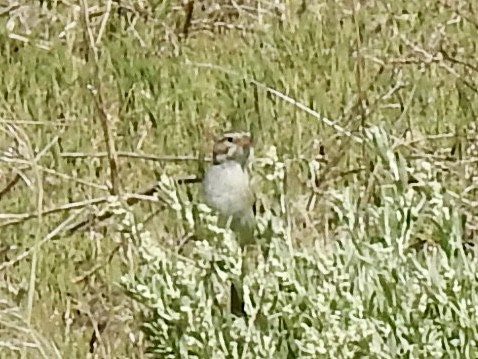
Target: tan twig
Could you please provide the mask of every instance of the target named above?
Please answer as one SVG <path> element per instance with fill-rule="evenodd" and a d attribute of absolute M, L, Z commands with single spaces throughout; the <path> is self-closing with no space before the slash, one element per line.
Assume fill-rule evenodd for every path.
<path fill-rule="evenodd" d="M 39 170 L 58 177 L 67 180 L 83 185 L 101 190 L 106 191 L 108 191 L 108 187 L 104 185 L 102 185 L 84 180 L 79 178 L 73 177 L 69 175 L 47 168 L 42 166 L 39 166 Z"/>
<path fill-rule="evenodd" d="M 99 114 L 100 122 L 106 146 L 107 155 L 110 169 L 111 188 L 110 193 L 113 195 L 119 195 L 118 168 L 115 145 L 114 139 L 109 124 L 112 116 L 106 111 L 105 103 L 102 92 L 100 70 L 98 62 L 99 60 L 97 47 L 94 38 L 93 33 L 89 19 L 89 10 L 87 0 L 82 0 L 84 20 L 86 31 L 88 35 L 88 40 L 89 48 L 94 60 L 94 67 L 96 79 L 95 78 L 96 86 L 92 89 L 90 86 L 90 91 L 94 98 L 96 107 Z"/>
<path fill-rule="evenodd" d="M 110 15 L 112 2 L 111 0 L 107 0 L 106 5 L 106 10 L 103 16 L 98 33 L 95 44 L 96 45 L 98 46 L 100 44 L 101 40 L 102 37 L 106 28 L 107 23 Z"/>
<path fill-rule="evenodd" d="M 13 33 L 8 34 L 9 39 L 20 41 L 28 44 L 32 41 L 32 45 L 38 48 L 43 50 L 50 51 L 53 45 L 49 42 L 44 40 L 37 40 L 34 42 L 29 39 L 29 38 L 22 35 L 17 34 Z"/>
<path fill-rule="evenodd" d="M 102 190 L 108 191 L 108 186 L 98 184 L 84 180 L 50 169 L 43 166 L 38 166 L 38 169 L 51 175 L 83 185 Z M 11 163 L 15 163 L 24 165 L 24 167 L 15 170 L 19 172 L 16 176 L 18 176 L 24 180 L 29 186 L 29 181 L 26 180 L 25 176 L 22 176 L 21 171 L 23 171 L 31 168 L 30 162 L 22 159 L 13 159 L 0 156 L 0 161 Z M 9 183 L 5 189 L 0 192 L 0 198 L 9 190 L 12 189 L 7 187 L 11 184 Z M 13 179 L 16 180 L 16 177 Z"/>
<path fill-rule="evenodd" d="M 56 207 L 44 210 L 42 215 L 47 215 L 70 210 L 82 208 L 88 206 L 95 205 L 107 202 L 112 197 L 108 196 L 82 201 L 77 202 L 69 203 Z M 34 218 L 39 215 L 35 212 L 34 213 L 30 213 L 10 214 L 6 213 L 2 214 L 0 212 L 0 219 L 6 219 L 11 221 L 0 224 L 0 228 L 15 224 L 20 223 L 26 220 Z"/>
<path fill-rule="evenodd" d="M 422 56 L 423 58 L 421 62 L 424 63 L 435 63 L 441 68 L 453 76 L 458 79 L 466 86 L 472 90 L 476 93 L 478 93 L 478 88 L 473 84 L 462 76 L 452 67 L 447 64 L 444 60 L 446 54 L 442 52 L 438 52 L 437 54 L 433 55 L 428 51 L 420 47 L 409 40 L 404 36 L 400 34 L 400 39 L 408 46 L 414 51 Z"/>
<path fill-rule="evenodd" d="M 152 155 L 148 154 L 131 152 L 123 151 L 117 151 L 116 154 L 118 158 L 133 158 L 151 161 L 163 162 L 170 161 L 172 162 L 177 161 L 198 161 L 198 157 L 189 155 Z M 66 158 L 74 158 L 78 159 L 89 158 L 101 158 L 109 156 L 107 152 L 86 153 L 76 152 L 62 152 L 59 156 Z M 208 157 L 205 161 L 212 161 Z"/>
<path fill-rule="evenodd" d="M 4 8 L 1 8 L 0 13 L 0 17 L 9 16 L 11 16 L 11 13 L 20 8 L 23 5 L 20 3 L 15 3 L 11 4 L 8 4 L 10 5 Z"/>
<path fill-rule="evenodd" d="M 27 323 L 24 312 L 24 308 L 20 308 L 15 304 L 8 301 L 2 298 L 0 301 L 0 321 L 1 329 L 0 334 L 3 338 L 0 342 L 0 350 L 3 354 L 6 348 L 12 351 L 20 352 L 25 349 L 33 349 L 37 350 L 35 357 L 48 359 L 55 358 L 62 358 L 57 348 L 54 343 L 50 342 Z M 15 337 L 20 334 L 22 339 Z"/>
<path fill-rule="evenodd" d="M 75 212 L 71 215 L 64 221 L 62 222 L 56 227 L 46 236 L 41 240 L 37 242 L 31 247 L 29 249 L 22 253 L 12 260 L 0 264 L 0 272 L 14 265 L 20 261 L 27 257 L 33 252 L 37 250 L 47 242 L 60 234 L 64 228 L 66 228 L 77 216 L 83 212 L 81 210 Z"/>
<path fill-rule="evenodd" d="M 452 3 L 454 6 L 454 2 L 446 1 L 447 0 L 443 0 L 439 2 L 444 7 L 449 9 L 461 18 L 462 18 L 469 22 L 470 23 L 478 30 L 478 21 L 474 19 L 471 15 L 474 13 L 472 12 L 469 13 L 461 11 L 453 6 L 452 7 Z M 456 3 L 459 4 L 459 2 Z"/>
<path fill-rule="evenodd" d="M 184 9 L 186 13 L 186 18 L 185 18 L 182 30 L 182 34 L 185 39 L 188 37 L 189 31 L 191 24 L 192 16 L 194 8 L 194 0 L 187 0 L 187 1 L 184 5 Z"/>
<path fill-rule="evenodd" d="M 106 329 L 108 322 L 108 320 L 97 322 L 90 313 L 89 318 L 93 327 L 93 332 L 90 339 L 89 344 L 89 353 L 91 354 L 95 352 L 95 348 L 103 343 L 101 336 L 101 333 Z M 104 349 L 103 351 L 103 357 L 108 357 Z"/>
<path fill-rule="evenodd" d="M 456 58 L 450 55 L 444 49 L 440 49 L 442 50 L 440 51 L 444 58 L 445 59 L 451 62 L 456 64 L 461 65 L 466 68 L 473 71 L 474 72 L 478 72 L 478 68 L 477 66 L 462 60 Z"/>
<path fill-rule="evenodd" d="M 286 95 L 281 92 L 255 80 L 251 79 L 232 70 L 216 65 L 208 63 L 198 63 L 187 60 L 185 64 L 201 68 L 205 68 L 222 71 L 223 72 L 245 80 L 249 82 L 257 87 L 267 91 L 268 92 L 293 105 L 322 122 L 326 125 L 331 127 L 338 132 L 350 138 L 357 143 L 363 143 L 363 139 L 356 136 L 346 129 L 338 125 L 333 121 L 321 115 L 321 114 L 295 99 Z"/>
<path fill-rule="evenodd" d="M 162 203 L 161 199 L 156 197 L 151 197 L 160 190 L 156 183 L 139 192 L 139 193 L 130 195 L 126 200 L 126 204 L 130 206 L 134 205 L 139 202 L 143 200 L 147 200 Z M 83 220 L 68 229 L 68 233 L 72 234 L 74 232 L 82 228 L 89 223 L 93 221 L 97 221 L 101 222 L 113 216 L 114 212 L 109 210 L 90 219 Z M 179 185 L 189 184 L 193 184 L 201 182 L 201 178 L 194 176 L 185 176 L 175 179 L 175 182 Z"/>
<path fill-rule="evenodd" d="M 13 189 L 16 184 L 19 183 L 19 182 L 22 177 L 20 174 L 16 174 L 14 178 L 8 182 L 6 186 L 1 190 L 0 191 L 0 200 L 1 200 L 3 196 Z"/>
<path fill-rule="evenodd" d="M 39 243 L 40 239 L 43 221 L 44 192 L 43 187 L 43 181 L 41 173 L 38 169 L 38 161 L 43 155 L 59 138 L 54 139 L 39 153 L 35 157 L 32 144 L 28 135 L 23 130 L 21 127 L 11 125 L 7 125 L 7 131 L 12 135 L 16 142 L 23 150 L 23 154 L 30 162 L 34 174 L 35 180 L 36 190 L 34 194 L 36 206 L 36 216 L 38 220 L 38 224 L 35 229 L 35 245 L 31 248 L 32 256 L 30 264 L 29 282 L 28 285 L 26 311 L 26 323 L 30 326 L 36 287 L 36 280 L 38 256 L 36 243 Z M 26 348 L 23 348 L 22 353 L 23 358 L 26 354 Z"/>
<path fill-rule="evenodd" d="M 57 207 L 43 210 L 42 214 L 47 215 L 82 208 L 88 206 L 96 205 L 108 202 L 110 200 L 115 197 L 109 196 L 102 197 L 61 205 Z M 131 193 L 122 195 L 120 199 L 125 201 L 127 205 L 133 205 L 141 201 L 163 202 L 159 198 L 151 196 L 158 191 L 158 187 L 156 183 L 148 187 L 137 193 Z M 38 213 L 21 213 L 17 214 L 11 213 L 0 213 L 0 220 L 8 220 L 0 224 L 0 228 L 18 224 L 31 219 L 37 217 Z M 197 183 L 201 182 L 201 178 L 193 175 L 191 176 L 184 176 L 176 178 L 175 182 L 180 185 Z M 82 227 L 91 221 L 91 219 L 87 219 L 76 224 L 68 229 L 69 233 L 73 232 Z M 111 210 L 96 216 L 95 219 L 101 221 L 110 217 L 114 214 Z"/>
<path fill-rule="evenodd" d="M 316 180 L 317 184 L 310 194 L 306 205 L 307 211 L 311 211 L 314 207 L 316 202 L 316 197 L 319 192 L 320 187 L 327 183 L 330 179 L 334 179 L 342 176 L 337 173 L 338 165 L 345 156 L 341 155 L 350 143 L 351 137 L 347 137 L 337 152 L 339 154 L 327 162 L 325 169 L 321 173 Z M 368 117 L 378 108 L 378 104 L 398 90 L 404 85 L 399 81 L 391 88 L 388 91 L 374 99 L 372 103 L 364 109 L 365 113 L 361 115 Z M 360 98 L 356 97 L 354 105 L 349 108 L 340 118 L 340 122 L 347 118 L 349 123 L 356 109 L 359 109 L 360 103 Z M 380 67 L 374 77 L 375 79 L 383 72 L 383 67 Z M 368 92 L 370 87 L 374 86 L 375 80 L 371 81 L 366 91 Z M 366 170 L 362 166 L 361 171 Z"/>
<path fill-rule="evenodd" d="M 156 202 L 161 202 L 157 197 L 150 197 L 158 191 L 157 183 L 143 190 L 139 193 L 127 198 L 126 199 L 126 204 L 131 206 L 148 197 L 149 200 Z M 108 210 L 103 213 L 95 216 L 92 218 L 88 218 L 79 222 L 68 228 L 68 233 L 71 234 L 81 229 L 85 226 L 94 221 L 100 222 L 105 220 L 113 216 L 115 212 Z"/>
<path fill-rule="evenodd" d="M 44 121 L 24 120 L 16 120 L 18 119 L 10 120 L 0 119 L 0 124 L 21 125 L 27 125 L 42 126 L 46 126 L 46 127 L 50 126 L 54 127 L 56 126 L 61 127 L 65 126 L 65 123 L 50 121 Z"/>

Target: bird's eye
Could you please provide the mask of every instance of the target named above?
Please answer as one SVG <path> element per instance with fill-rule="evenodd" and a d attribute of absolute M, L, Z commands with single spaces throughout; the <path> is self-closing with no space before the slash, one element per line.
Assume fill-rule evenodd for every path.
<path fill-rule="evenodd" d="M 233 142 L 233 138 L 232 137 L 228 137 L 226 138 L 227 142 L 232 143 Z"/>

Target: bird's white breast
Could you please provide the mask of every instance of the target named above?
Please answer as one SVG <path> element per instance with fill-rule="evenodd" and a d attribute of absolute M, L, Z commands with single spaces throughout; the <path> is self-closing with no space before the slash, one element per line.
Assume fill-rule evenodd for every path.
<path fill-rule="evenodd" d="M 235 216 L 244 211 L 250 210 L 252 203 L 252 196 L 249 185 L 249 177 L 247 171 L 244 171 L 240 164 L 234 161 L 227 161 L 223 163 L 211 166 L 206 173 L 203 183 L 203 192 L 206 203 L 211 207 L 215 209 L 225 216 Z"/>

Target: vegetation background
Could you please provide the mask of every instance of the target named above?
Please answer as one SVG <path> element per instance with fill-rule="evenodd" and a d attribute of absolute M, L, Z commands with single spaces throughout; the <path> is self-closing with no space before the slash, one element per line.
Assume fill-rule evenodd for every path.
<path fill-rule="evenodd" d="M 0 357 L 47 358 L 62 357 L 143 358 L 147 347 L 159 357 L 298 357 L 408 357 L 476 357 L 478 307 L 475 248 L 478 205 L 477 201 L 478 3 L 460 0 L 400 1 L 358 0 L 234 0 L 52 1 L 4 1 L 0 9 L 0 148 L 0 276 Z M 212 234 L 207 211 L 201 208 L 198 187 L 191 178 L 200 175 L 214 134 L 228 128 L 249 129 L 255 136 L 260 234 L 273 243 L 272 260 L 262 268 L 269 287 L 257 277 L 251 278 L 252 296 L 260 294 L 252 313 L 275 313 L 270 322 L 251 321 L 241 327 L 214 305 L 211 292 L 191 289 L 189 302 L 176 302 L 163 293 L 186 291 L 214 276 L 193 271 L 188 263 L 204 263 L 191 238 L 201 232 L 220 248 L 224 233 Z M 213 325 L 206 330 L 190 316 L 172 322 L 164 316 L 182 312 L 185 305 L 211 315 Z M 149 263 L 144 248 L 158 246 L 160 259 Z M 232 267 L 237 264 L 234 248 L 219 252 Z M 199 333 L 216 334 L 217 343 Z M 171 334 L 161 330 L 176 326 Z M 193 248 L 183 252 L 184 243 Z"/>

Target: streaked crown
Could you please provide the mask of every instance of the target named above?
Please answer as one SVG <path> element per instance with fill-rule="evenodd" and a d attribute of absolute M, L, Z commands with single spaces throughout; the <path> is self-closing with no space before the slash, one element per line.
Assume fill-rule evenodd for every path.
<path fill-rule="evenodd" d="M 243 166 L 245 165 L 250 157 L 253 150 L 252 147 L 252 136 L 249 132 L 235 131 L 233 132 L 227 132 L 216 138 L 213 149 L 213 164 L 219 164 L 228 161 L 237 161 Z"/>

